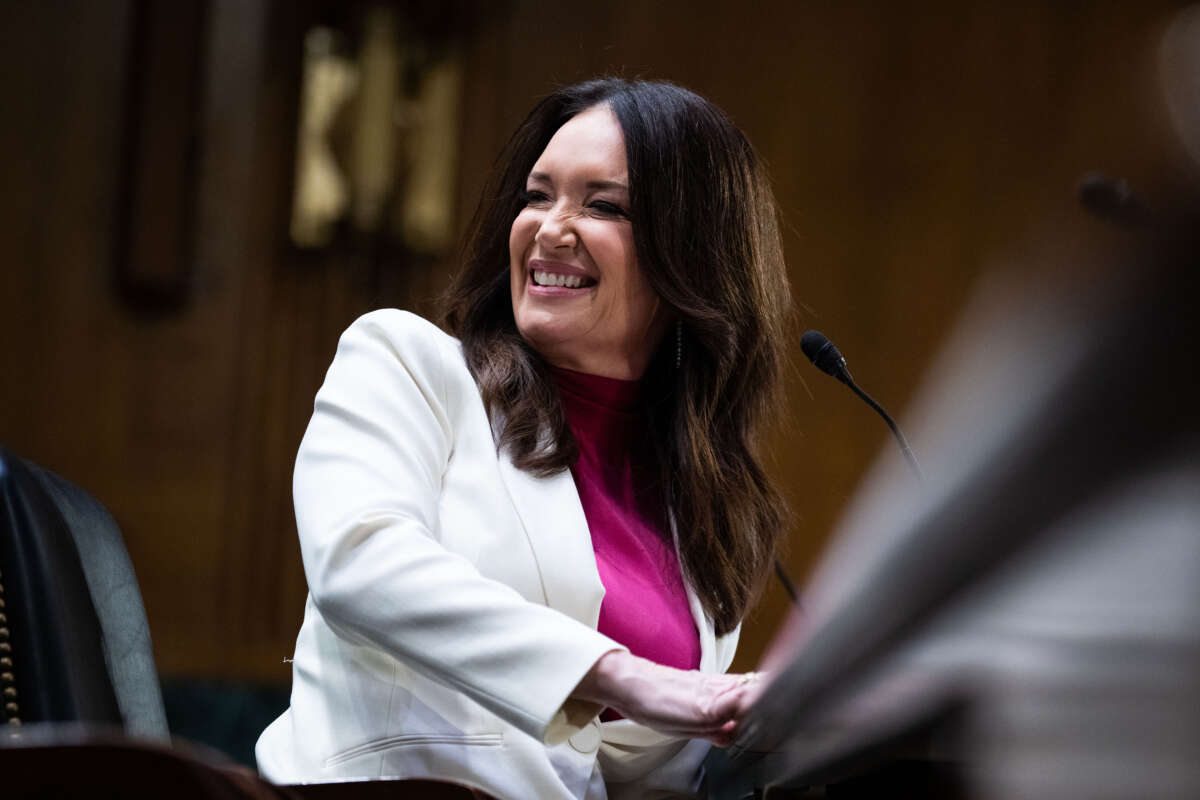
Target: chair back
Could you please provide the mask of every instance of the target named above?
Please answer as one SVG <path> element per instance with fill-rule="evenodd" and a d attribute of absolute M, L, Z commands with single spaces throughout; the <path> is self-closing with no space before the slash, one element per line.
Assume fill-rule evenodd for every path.
<path fill-rule="evenodd" d="M 84 722 L 122 726 L 127 733 L 150 738 L 166 738 L 167 726 L 140 590 L 119 529 L 105 507 L 84 491 L 51 472 L 0 448 L 0 657 L 0 684 L 4 699 L 2 719 L 21 722 Z"/>

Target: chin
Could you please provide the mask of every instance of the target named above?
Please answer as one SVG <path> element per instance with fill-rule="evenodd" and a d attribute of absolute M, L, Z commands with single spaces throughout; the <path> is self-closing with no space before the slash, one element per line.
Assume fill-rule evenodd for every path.
<path fill-rule="evenodd" d="M 572 329 L 578 329 L 584 321 L 580 308 L 572 307 L 573 303 L 561 301 L 552 303 L 540 301 L 539 297 L 526 298 L 516 306 L 515 318 L 519 329 L 523 332 L 528 331 L 532 333 L 542 331 L 555 334 L 566 334 Z"/>
<path fill-rule="evenodd" d="M 548 357 L 559 350 L 565 344 L 578 336 L 569 321 L 550 318 L 546 319 L 525 320 L 518 322 L 518 330 L 524 340 L 536 351 L 544 357 Z"/>

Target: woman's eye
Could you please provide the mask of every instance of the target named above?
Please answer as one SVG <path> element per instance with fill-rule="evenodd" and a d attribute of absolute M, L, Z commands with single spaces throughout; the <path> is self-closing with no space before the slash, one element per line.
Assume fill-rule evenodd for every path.
<path fill-rule="evenodd" d="M 549 197 L 544 192 L 537 190 L 526 190 L 521 193 L 521 201 L 524 206 L 533 205 L 545 203 L 549 201 Z"/>
<path fill-rule="evenodd" d="M 617 204 L 601 200 L 591 202 L 590 207 L 599 213 L 610 216 L 616 216 L 624 218 L 628 218 L 628 213 L 621 207 Z"/>

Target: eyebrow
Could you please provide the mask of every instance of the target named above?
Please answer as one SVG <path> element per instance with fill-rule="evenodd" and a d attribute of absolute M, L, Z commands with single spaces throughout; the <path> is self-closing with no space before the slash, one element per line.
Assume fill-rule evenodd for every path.
<path fill-rule="evenodd" d="M 628 185 L 620 181 L 609 181 L 601 180 L 599 181 L 589 181 L 584 185 L 591 190 L 602 190 L 606 189 L 615 190 L 628 191 Z M 535 171 L 530 173 L 528 177 L 531 180 L 552 184 L 553 182 L 548 174 Z"/>

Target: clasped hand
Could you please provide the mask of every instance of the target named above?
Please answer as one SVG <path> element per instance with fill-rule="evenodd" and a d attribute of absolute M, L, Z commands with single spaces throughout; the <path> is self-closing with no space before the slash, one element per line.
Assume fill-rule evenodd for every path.
<path fill-rule="evenodd" d="M 627 718 L 664 733 L 707 739 L 719 746 L 728 746 L 736 735 L 741 712 L 747 707 L 751 693 L 759 689 L 757 673 L 733 674 L 710 674 L 667 667 L 622 651 L 611 651 L 600 658 L 572 693 L 572 697 L 602 704 Z"/>

